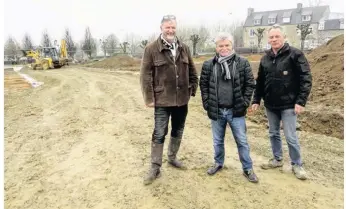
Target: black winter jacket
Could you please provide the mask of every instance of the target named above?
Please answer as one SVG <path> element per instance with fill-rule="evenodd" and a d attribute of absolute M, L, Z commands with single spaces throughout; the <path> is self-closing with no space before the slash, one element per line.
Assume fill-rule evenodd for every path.
<path fill-rule="evenodd" d="M 245 58 L 235 55 L 234 60 L 230 66 L 231 74 L 233 79 L 233 102 L 234 106 L 233 111 L 233 116 L 237 117 L 246 116 L 246 110 L 250 104 L 253 91 L 255 87 L 254 79 L 252 71 L 249 62 Z M 214 69 L 214 64 L 216 64 L 216 59 L 214 58 L 204 62 L 202 68 L 200 79 L 200 87 L 202 99 L 203 107 L 207 112 L 209 118 L 213 120 L 217 120 L 218 116 L 218 99 L 217 84 L 217 74 Z"/>
<path fill-rule="evenodd" d="M 312 87 L 312 78 L 308 61 L 304 55 L 300 50 L 290 46 L 286 42 L 283 47 L 278 52 L 276 56 L 274 54 L 271 50 L 267 50 L 265 55 L 262 57 L 259 68 L 258 75 L 256 82 L 256 87 L 254 95 L 253 104 L 260 104 L 261 99 L 263 98 L 265 107 L 275 110 L 282 110 L 292 108 L 297 104 L 305 106 Z"/>

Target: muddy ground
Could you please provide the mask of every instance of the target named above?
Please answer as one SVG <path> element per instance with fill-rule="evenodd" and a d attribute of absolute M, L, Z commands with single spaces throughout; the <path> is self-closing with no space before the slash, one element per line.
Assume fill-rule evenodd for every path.
<path fill-rule="evenodd" d="M 105 208 L 177 209 L 266 208 L 315 208 L 328 209 L 343 208 L 344 184 L 344 157 L 343 140 L 330 136 L 303 131 L 299 132 L 304 165 L 310 177 L 308 181 L 301 181 L 295 178 L 290 169 L 286 142 L 283 146 L 285 165 L 283 169 L 266 171 L 260 169 L 260 164 L 266 162 L 271 155 L 267 131 L 263 126 L 247 120 L 249 142 L 255 171 L 260 179 L 259 185 L 250 183 L 241 175 L 241 168 L 235 143 L 228 130 L 225 144 L 226 150 L 225 170 L 212 177 L 207 175 L 206 170 L 213 162 L 213 149 L 210 122 L 202 108 L 199 93 L 191 101 L 179 157 L 188 167 L 188 171 L 180 171 L 168 166 L 166 161 L 167 143 L 165 145 L 163 169 L 163 176 L 151 185 L 145 187 L 141 182 L 149 167 L 150 141 L 153 125 L 153 109 L 145 108 L 140 90 L 138 72 L 123 72 L 92 68 L 67 67 L 56 70 L 40 71 L 23 71 L 45 84 L 39 87 L 17 90 L 9 89 L 5 91 L 5 209 L 50 209 Z M 249 114 L 248 119 L 255 116 Z"/>

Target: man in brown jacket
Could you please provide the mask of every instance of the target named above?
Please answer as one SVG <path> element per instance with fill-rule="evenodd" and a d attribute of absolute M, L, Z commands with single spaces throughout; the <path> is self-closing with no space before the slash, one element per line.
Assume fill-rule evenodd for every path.
<path fill-rule="evenodd" d="M 151 43 L 145 48 L 140 73 L 140 82 L 145 104 L 148 107 L 154 107 L 155 128 L 152 135 L 151 152 L 151 164 L 149 172 L 144 180 L 144 184 L 151 184 L 160 174 L 160 168 L 162 164 L 162 156 L 165 138 L 168 132 L 168 126 L 170 116 L 171 118 L 171 136 L 168 148 L 168 163 L 176 168 L 187 169 L 176 157 L 180 146 L 188 110 L 188 103 L 191 96 L 195 96 L 198 83 L 198 79 L 195 67 L 188 46 L 178 40 L 175 34 L 177 25 L 175 16 L 171 15 L 165 15 L 161 22 L 161 33 L 157 40 Z"/>

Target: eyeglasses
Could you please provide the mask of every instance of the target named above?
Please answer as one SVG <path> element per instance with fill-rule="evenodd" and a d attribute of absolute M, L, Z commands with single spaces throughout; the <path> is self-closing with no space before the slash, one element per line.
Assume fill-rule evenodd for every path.
<path fill-rule="evenodd" d="M 165 15 L 164 17 L 163 15 L 163 20 L 174 20 L 177 18 L 173 15 Z"/>

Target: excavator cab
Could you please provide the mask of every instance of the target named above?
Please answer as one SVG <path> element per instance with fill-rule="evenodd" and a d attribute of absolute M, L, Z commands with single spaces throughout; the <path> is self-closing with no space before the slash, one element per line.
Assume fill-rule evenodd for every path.
<path fill-rule="evenodd" d="M 65 65 L 68 65 L 68 60 L 67 56 L 66 43 L 64 39 L 63 39 L 60 46 L 59 53 L 56 47 L 46 47 L 40 48 L 36 50 L 21 50 L 24 54 L 25 56 L 34 60 L 34 61 L 31 65 L 34 70 L 38 69 L 42 69 L 45 70 L 55 68 L 59 68 Z"/>
<path fill-rule="evenodd" d="M 43 49 L 42 47 L 41 56 L 42 58 L 51 59 L 51 61 L 53 65 L 54 68 L 59 68 L 61 67 L 59 57 L 57 51 L 55 47 L 44 47 Z"/>

